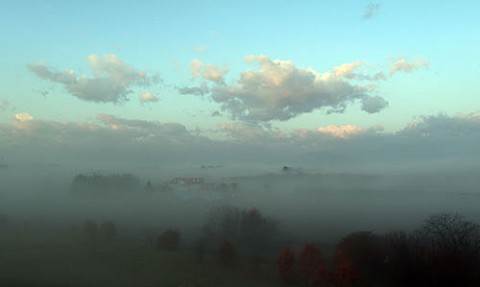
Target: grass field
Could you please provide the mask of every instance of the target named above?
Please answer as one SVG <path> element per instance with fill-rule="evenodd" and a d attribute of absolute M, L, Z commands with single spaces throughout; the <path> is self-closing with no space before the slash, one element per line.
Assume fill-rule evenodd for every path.
<path fill-rule="evenodd" d="M 93 244 L 88 244 L 83 241 L 81 232 L 58 228 L 4 228 L 0 233 L 0 286 L 145 286 L 276 286 L 280 284 L 277 278 L 274 260 L 266 260 L 259 265 L 258 269 L 254 271 L 246 258 L 238 258 L 235 264 L 230 267 L 221 266 L 213 254 L 207 254 L 203 262 L 197 262 L 189 246 L 183 246 L 179 251 L 162 251 L 149 246 L 141 240 L 122 238 L 110 243 L 100 242 Z"/>

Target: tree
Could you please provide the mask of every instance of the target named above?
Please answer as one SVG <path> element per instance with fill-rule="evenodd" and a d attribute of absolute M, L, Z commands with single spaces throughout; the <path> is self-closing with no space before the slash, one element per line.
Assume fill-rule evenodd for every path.
<path fill-rule="evenodd" d="M 347 260 L 361 272 L 368 277 L 377 277 L 380 275 L 384 274 L 384 262 L 386 254 L 383 238 L 369 231 L 360 231 L 351 233 L 342 239 L 337 246 L 338 260 L 343 261 Z"/>
<path fill-rule="evenodd" d="M 206 238 L 213 243 L 216 244 L 225 240 L 235 241 L 238 238 L 240 230 L 240 219 L 241 213 L 239 209 L 233 206 L 225 205 L 226 206 L 217 207 L 210 210 L 207 216 L 207 221 L 204 226 L 203 230 Z"/>
<path fill-rule="evenodd" d="M 419 259 L 423 264 L 423 272 L 433 281 L 429 284 L 443 284 L 443 286 L 469 286 L 474 282 L 478 283 L 478 279 L 480 259 L 480 225 L 467 220 L 462 216 L 457 213 L 441 213 L 432 215 L 426 219 L 418 234 L 421 249 L 417 252 Z"/>

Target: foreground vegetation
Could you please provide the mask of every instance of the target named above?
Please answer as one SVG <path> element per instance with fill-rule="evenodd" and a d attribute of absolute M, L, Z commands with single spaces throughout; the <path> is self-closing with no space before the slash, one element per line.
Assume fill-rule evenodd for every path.
<path fill-rule="evenodd" d="M 119 230 L 113 221 L 97 222 L 89 219 L 66 226 L 37 225 L 24 222 L 19 224 L 5 214 L 0 214 L 0 286 L 338 286 L 480 286 L 480 226 L 457 214 L 435 214 L 429 217 L 413 232 L 395 231 L 384 234 L 376 234 L 369 231 L 358 231 L 347 235 L 333 247 L 306 242 L 289 241 L 279 231 L 275 220 L 265 217 L 256 209 L 243 210 L 230 206 L 211 209 L 200 235 L 194 238 L 183 238 L 181 230 L 171 228 L 159 231 L 155 236 Z"/>

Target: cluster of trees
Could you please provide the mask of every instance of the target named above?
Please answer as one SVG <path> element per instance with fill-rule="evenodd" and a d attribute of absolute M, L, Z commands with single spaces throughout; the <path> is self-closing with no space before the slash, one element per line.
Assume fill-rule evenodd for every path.
<path fill-rule="evenodd" d="M 276 222 L 272 219 L 265 217 L 255 208 L 242 210 L 236 207 L 230 206 L 223 206 L 212 209 L 209 213 L 205 224 L 203 228 L 203 236 L 205 241 L 211 244 L 211 247 L 216 248 L 226 241 L 232 244 L 240 247 L 242 252 L 252 256 L 262 255 L 269 250 L 276 234 L 277 228 Z"/>
<path fill-rule="evenodd" d="M 72 191 L 79 193 L 92 193 L 96 194 L 108 192 L 128 192 L 138 190 L 140 187 L 140 179 L 130 174 L 121 174 L 107 175 L 95 174 L 87 175 L 83 174 L 79 174 L 74 177 L 72 184 Z"/>
<path fill-rule="evenodd" d="M 289 248 L 280 252 L 277 258 L 277 266 L 280 279 L 287 284 L 303 286 L 320 286 L 324 287 L 335 286 L 369 286 L 376 282 L 382 282 L 388 286 L 480 286 L 480 226 L 457 214 L 442 213 L 430 216 L 420 228 L 410 233 L 399 231 L 378 235 L 371 232 L 355 232 L 348 235 L 339 242 L 329 264 L 325 261 L 321 251 L 315 246 L 311 244 L 306 244 L 300 254 L 296 256 Z"/>

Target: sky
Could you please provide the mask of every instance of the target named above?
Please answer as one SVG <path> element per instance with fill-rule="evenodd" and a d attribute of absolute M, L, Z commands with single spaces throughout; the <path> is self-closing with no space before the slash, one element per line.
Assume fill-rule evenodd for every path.
<path fill-rule="evenodd" d="M 308 165 L 326 169 L 368 166 L 379 170 L 406 161 L 417 166 L 443 166 L 447 164 L 469 168 L 478 162 L 480 131 L 480 32 L 480 2 L 476 1 L 278 1 L 80 1 L 7 1 L 0 10 L 0 53 L 0 163 L 88 164 L 110 163 L 120 165 L 137 164 L 239 164 Z"/>

